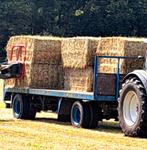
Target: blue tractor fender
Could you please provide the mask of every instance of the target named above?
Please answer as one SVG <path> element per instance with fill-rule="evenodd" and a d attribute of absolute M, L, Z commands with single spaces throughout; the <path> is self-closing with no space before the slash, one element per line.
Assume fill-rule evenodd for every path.
<path fill-rule="evenodd" d="M 130 78 L 135 77 L 139 79 L 143 85 L 146 91 L 147 94 L 147 71 L 143 70 L 134 70 L 136 71 L 131 72 L 124 77 L 123 81 L 124 83 L 126 79 Z"/>

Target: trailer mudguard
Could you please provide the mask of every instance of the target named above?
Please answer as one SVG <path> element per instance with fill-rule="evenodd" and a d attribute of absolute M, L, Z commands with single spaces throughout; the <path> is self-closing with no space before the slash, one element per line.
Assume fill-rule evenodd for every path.
<path fill-rule="evenodd" d="M 147 94 L 147 71 L 143 70 L 136 70 L 128 74 L 124 77 L 123 82 L 125 82 L 125 80 L 131 77 L 137 77 L 142 83 L 146 91 Z"/>

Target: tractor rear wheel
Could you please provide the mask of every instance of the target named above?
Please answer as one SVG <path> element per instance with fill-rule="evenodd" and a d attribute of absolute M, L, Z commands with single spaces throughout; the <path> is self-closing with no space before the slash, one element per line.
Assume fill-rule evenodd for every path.
<path fill-rule="evenodd" d="M 120 98 L 118 99 L 119 103 L 118 111 L 119 117 L 119 122 L 123 132 L 124 132 L 125 135 L 130 136 L 134 136 L 147 137 L 147 103 L 146 98 L 147 100 L 147 95 L 143 85 L 140 80 L 139 80 L 136 78 L 129 78 L 131 79 L 126 79 L 125 83 L 122 85 L 122 89 L 120 93 Z"/>

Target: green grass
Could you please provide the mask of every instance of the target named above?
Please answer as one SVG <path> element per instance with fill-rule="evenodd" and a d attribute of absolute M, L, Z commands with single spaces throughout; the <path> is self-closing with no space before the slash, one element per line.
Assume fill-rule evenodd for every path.
<path fill-rule="evenodd" d="M 43 113 L 37 114 L 37 118 L 34 121 L 20 120 L 13 119 L 12 114 L 12 109 L 0 109 L 0 149 L 9 150 L 66 150 L 143 150 L 147 149 L 147 139 L 135 138 L 125 137 L 120 128 L 119 127 L 118 122 L 110 121 L 100 122 L 99 127 L 94 130 L 90 130 L 86 129 L 76 128 L 72 126 L 68 123 L 59 122 L 55 119 L 57 118 L 56 114 L 47 113 Z"/>

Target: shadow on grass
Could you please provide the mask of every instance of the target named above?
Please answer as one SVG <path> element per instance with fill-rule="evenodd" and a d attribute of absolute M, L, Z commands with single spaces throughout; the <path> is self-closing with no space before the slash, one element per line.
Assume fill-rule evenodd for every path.
<path fill-rule="evenodd" d="M 122 132 L 120 126 L 119 128 L 119 123 L 114 121 L 102 121 L 104 122 L 99 122 L 98 127 L 95 129 L 89 129 L 92 130 L 103 132 L 117 133 L 121 133 Z M 70 126 L 71 126 L 71 123 L 69 122 L 63 122 L 56 120 L 58 119 L 52 118 L 37 118 L 33 121 L 36 122 L 41 122 L 55 124 Z"/>
<path fill-rule="evenodd" d="M 14 120 L 12 119 L 6 120 L 0 119 L 0 123 L 9 122 L 14 122 Z"/>
<path fill-rule="evenodd" d="M 62 122 L 57 120 L 59 119 L 53 118 L 36 118 L 36 119 L 32 121 L 37 122 L 41 122 L 54 124 L 65 125 L 71 125 L 71 123 L 69 122 Z"/>
<path fill-rule="evenodd" d="M 112 121 L 102 121 L 104 122 L 99 122 L 98 128 L 96 130 L 103 132 L 117 133 L 122 133 L 121 129 L 118 122 Z"/>

